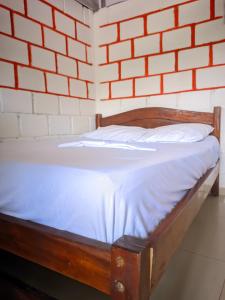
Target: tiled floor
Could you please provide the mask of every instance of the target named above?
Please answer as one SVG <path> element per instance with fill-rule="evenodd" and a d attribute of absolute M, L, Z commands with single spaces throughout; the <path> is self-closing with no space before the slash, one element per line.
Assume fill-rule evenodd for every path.
<path fill-rule="evenodd" d="M 181 246 L 172 260 L 157 288 L 152 295 L 152 300 L 225 300 L 225 197 L 215 198 L 209 197 L 206 201 L 200 212 L 187 234 Z M 90 288 L 85 287 L 71 280 L 29 263 L 24 263 L 23 260 L 8 256 L 3 253 L 0 256 L 0 263 L 1 267 L 11 274 L 15 274 L 22 279 L 31 285 L 61 300 L 108 300 L 110 298 Z"/>

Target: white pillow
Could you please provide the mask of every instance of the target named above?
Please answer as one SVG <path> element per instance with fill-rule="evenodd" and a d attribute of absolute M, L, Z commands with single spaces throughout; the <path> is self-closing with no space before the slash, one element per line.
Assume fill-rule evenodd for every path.
<path fill-rule="evenodd" d="M 146 131 L 147 130 L 141 127 L 131 126 L 114 125 L 110 125 L 110 126 L 103 127 L 99 127 L 97 130 L 83 134 L 82 137 L 91 138 L 93 139 L 104 140 L 114 141 L 127 142 L 137 141 L 137 139 L 141 138 Z"/>
<path fill-rule="evenodd" d="M 150 130 L 149 132 L 148 129 L 147 129 L 145 134 L 138 139 L 138 142 L 196 142 L 202 140 L 210 134 L 214 129 L 212 126 L 204 124 L 196 123 L 183 123 L 181 124 L 177 124 L 165 126 L 158 127 Z"/>

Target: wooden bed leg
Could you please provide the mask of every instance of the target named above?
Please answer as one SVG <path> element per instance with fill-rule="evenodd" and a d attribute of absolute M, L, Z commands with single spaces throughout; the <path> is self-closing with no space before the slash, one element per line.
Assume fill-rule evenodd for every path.
<path fill-rule="evenodd" d="M 219 175 L 218 175 L 213 185 L 211 190 L 211 194 L 214 196 L 219 196 Z"/>
<path fill-rule="evenodd" d="M 150 258 L 151 260 L 150 248 L 147 244 L 146 240 L 139 239 L 135 239 L 128 236 L 124 236 L 117 241 L 112 245 L 112 252 L 111 263 L 112 267 L 111 271 L 112 289 L 111 295 L 113 300 L 148 300 L 150 293 L 150 279 L 151 265 Z"/>

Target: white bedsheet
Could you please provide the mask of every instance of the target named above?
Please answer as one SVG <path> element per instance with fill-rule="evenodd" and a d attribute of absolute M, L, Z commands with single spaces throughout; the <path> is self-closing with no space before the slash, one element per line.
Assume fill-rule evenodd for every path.
<path fill-rule="evenodd" d="M 47 225 L 60 229 L 65 230 L 105 242 L 111 243 L 124 234 L 144 237 L 155 228 L 160 221 L 207 170 L 215 165 L 219 155 L 219 146 L 217 140 L 211 136 L 200 142 L 174 144 L 154 143 L 142 146 L 157 150 L 151 151 L 85 147 L 70 147 L 58 148 L 59 141 L 8 142 L 0 143 L 0 211 L 5 214 Z"/>

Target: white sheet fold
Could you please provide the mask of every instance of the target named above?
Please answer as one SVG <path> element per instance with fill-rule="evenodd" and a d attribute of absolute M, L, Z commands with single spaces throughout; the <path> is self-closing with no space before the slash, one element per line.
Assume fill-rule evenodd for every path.
<path fill-rule="evenodd" d="M 133 150 L 154 151 L 156 151 L 156 149 L 154 148 L 147 147 L 141 144 L 131 144 L 119 142 L 102 141 L 96 140 L 79 140 L 77 141 L 67 143 L 59 144 L 58 146 L 59 148 L 76 147 L 91 147 L 110 148 L 120 149 Z"/>

